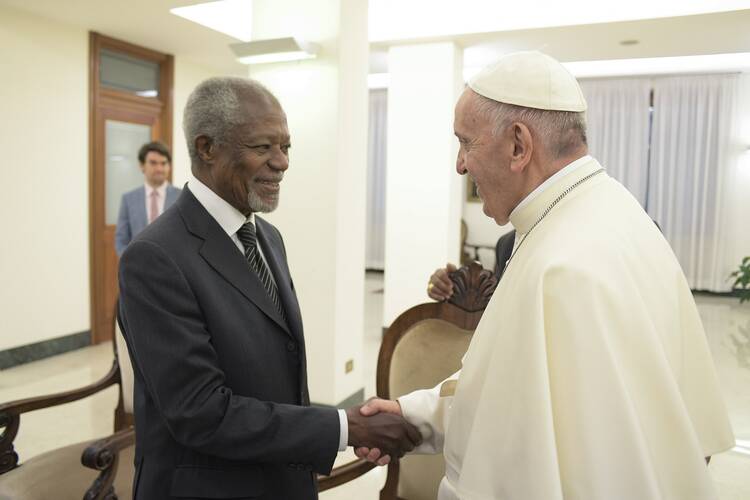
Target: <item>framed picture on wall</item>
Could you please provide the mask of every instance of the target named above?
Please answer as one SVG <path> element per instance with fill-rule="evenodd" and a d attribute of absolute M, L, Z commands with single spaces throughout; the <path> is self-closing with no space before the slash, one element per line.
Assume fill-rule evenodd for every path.
<path fill-rule="evenodd" d="M 467 202 L 482 202 L 478 194 L 477 187 L 475 183 L 472 178 L 468 175 L 466 175 L 466 198 Z"/>

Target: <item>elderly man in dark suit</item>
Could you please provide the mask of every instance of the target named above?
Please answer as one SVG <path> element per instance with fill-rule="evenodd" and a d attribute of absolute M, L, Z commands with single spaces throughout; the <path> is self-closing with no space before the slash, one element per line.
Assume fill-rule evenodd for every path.
<path fill-rule="evenodd" d="M 138 160 L 145 179 L 145 184 L 123 194 L 118 215 L 115 236 L 115 247 L 117 255 L 121 256 L 130 241 L 176 201 L 181 191 L 169 183 L 168 178 L 171 167 L 171 154 L 167 146 L 159 142 L 151 142 L 143 145 L 138 152 Z"/>
<path fill-rule="evenodd" d="M 344 410 L 309 406 L 302 321 L 279 230 L 255 214 L 277 208 L 280 184 L 288 167 L 289 134 L 284 112 L 275 97 L 259 83 L 243 78 L 214 78 L 199 84 L 187 101 L 183 126 L 192 162 L 193 177 L 176 203 L 132 242 L 121 259 L 119 317 L 135 371 L 136 467 L 134 494 L 135 499 L 208 498 L 316 499 L 315 473 L 329 473 L 337 452 L 348 445 L 380 444 L 398 457 L 421 441 L 418 431 L 399 417 L 384 414 L 375 419 L 362 417 L 356 407 Z"/>

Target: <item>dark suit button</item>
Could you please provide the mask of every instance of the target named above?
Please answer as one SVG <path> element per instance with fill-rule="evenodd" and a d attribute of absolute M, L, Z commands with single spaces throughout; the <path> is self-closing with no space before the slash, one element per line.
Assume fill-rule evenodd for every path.
<path fill-rule="evenodd" d="M 290 341 L 287 342 L 287 350 L 291 352 L 296 350 L 297 346 L 295 342 L 290 340 Z"/>

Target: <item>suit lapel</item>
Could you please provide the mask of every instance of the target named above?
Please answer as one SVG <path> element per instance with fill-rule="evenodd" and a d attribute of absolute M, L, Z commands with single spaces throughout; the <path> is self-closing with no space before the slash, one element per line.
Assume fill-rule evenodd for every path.
<path fill-rule="evenodd" d="M 295 294 L 291 287 L 291 279 L 284 264 L 285 260 L 283 254 L 283 250 L 269 234 L 272 230 L 266 222 L 256 216 L 256 223 L 258 240 L 271 272 L 276 282 L 278 292 L 287 318 L 287 322 L 293 334 L 298 340 L 302 341 L 303 336 L 302 331 L 302 324 L 299 307 Z"/>
<path fill-rule="evenodd" d="M 177 203 L 189 231 L 204 240 L 203 244 L 199 252 L 206 262 L 220 275 L 260 309 L 286 332 L 291 335 L 289 328 L 280 315 L 257 275 L 251 271 L 247 262 L 242 254 L 231 239 L 198 201 L 190 191 L 186 188 Z"/>

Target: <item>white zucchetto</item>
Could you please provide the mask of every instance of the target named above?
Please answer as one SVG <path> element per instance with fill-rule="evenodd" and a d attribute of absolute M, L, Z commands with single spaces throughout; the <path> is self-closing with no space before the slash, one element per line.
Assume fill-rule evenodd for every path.
<path fill-rule="evenodd" d="M 587 109 L 587 104 L 577 81 L 564 66 L 551 57 L 538 51 L 524 51 L 507 54 L 492 64 L 487 66 L 471 79 L 468 85 L 475 92 L 492 100 L 525 107 L 547 110 L 582 112 Z"/>

